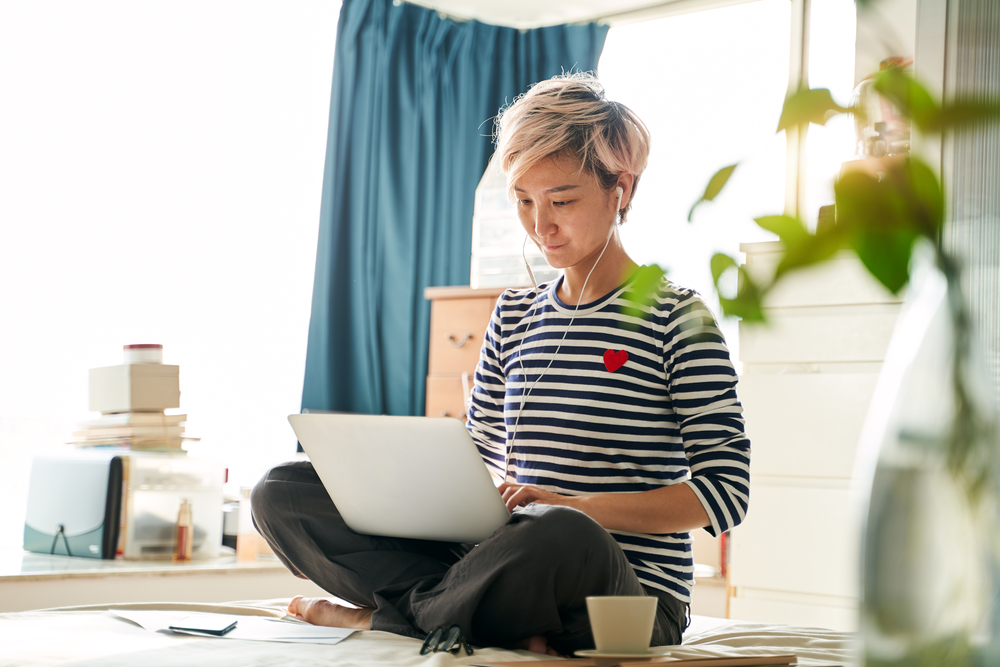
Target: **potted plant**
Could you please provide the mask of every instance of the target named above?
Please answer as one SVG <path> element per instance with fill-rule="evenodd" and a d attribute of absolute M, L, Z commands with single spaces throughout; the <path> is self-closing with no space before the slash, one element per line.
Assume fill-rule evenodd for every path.
<path fill-rule="evenodd" d="M 871 456 L 870 491 L 863 544 L 861 618 L 863 662 L 868 665 L 959 665 L 1000 664 L 1000 446 L 988 379 L 978 357 L 968 307 L 962 292 L 961 267 L 941 238 L 947 213 L 941 181 L 930 166 L 915 156 L 881 162 L 878 169 L 845 169 L 835 183 L 835 218 L 812 231 L 795 215 L 779 214 L 756 218 L 756 224 L 778 236 L 784 255 L 772 276 L 755 278 L 733 257 L 716 253 L 710 265 L 724 315 L 764 323 L 767 295 L 801 269 L 824 262 L 847 248 L 888 289 L 897 294 L 909 285 L 905 307 L 892 340 L 863 432 L 861 448 L 878 450 Z M 883 69 L 869 84 L 924 134 L 1000 118 L 998 101 L 959 100 L 941 105 L 898 62 Z M 805 89 L 786 98 L 777 131 L 813 123 L 822 124 L 837 114 L 851 114 L 864 121 L 864 106 L 839 107 L 826 89 Z M 738 165 L 730 165 L 717 171 L 690 212 L 719 194 Z M 719 288 L 724 273 L 738 272 L 737 291 L 727 294 Z"/>

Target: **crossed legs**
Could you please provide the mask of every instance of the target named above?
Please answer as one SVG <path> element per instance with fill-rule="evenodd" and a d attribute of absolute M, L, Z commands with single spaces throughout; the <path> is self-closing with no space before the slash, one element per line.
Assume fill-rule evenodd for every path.
<path fill-rule="evenodd" d="M 431 541 L 359 535 L 346 526 L 308 461 L 281 465 L 269 471 L 255 487 L 252 498 L 255 525 L 293 575 L 309 579 L 326 590 L 362 608 L 354 609 L 298 598 L 289 609 L 309 620 L 329 621 L 344 627 L 370 628 L 421 638 L 433 627 L 459 624 L 465 636 L 477 644 L 530 648 L 525 642 L 537 637 L 562 654 L 594 646 L 584 603 L 587 595 L 645 595 L 645 591 L 612 536 L 584 514 L 567 508 L 533 505 L 513 514 L 507 524 L 478 546 Z M 680 643 L 677 621 L 658 613 L 654 637 L 655 644 Z"/>

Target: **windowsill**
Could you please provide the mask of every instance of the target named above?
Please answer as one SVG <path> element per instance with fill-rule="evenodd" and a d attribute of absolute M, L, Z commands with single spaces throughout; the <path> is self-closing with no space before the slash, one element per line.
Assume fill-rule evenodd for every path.
<path fill-rule="evenodd" d="M 324 596 L 328 594 L 312 582 L 296 578 L 275 558 L 263 558 L 253 561 L 237 561 L 233 552 L 217 558 L 178 563 L 160 560 L 105 560 L 31 553 L 18 549 L 0 550 L 0 613 L 47 609 L 71 606 L 161 602 L 192 603 L 224 603 L 241 600 L 285 599 L 295 595 Z"/>
<path fill-rule="evenodd" d="M 271 572 L 286 570 L 276 558 L 260 558 L 254 561 L 238 561 L 232 553 L 209 559 L 194 559 L 183 564 L 165 560 L 109 560 L 42 554 L 15 549 L 0 550 L 0 582 L 35 581 L 55 579 L 144 576 L 152 575 L 171 576 L 190 574 L 227 574 L 236 572 L 245 573 L 251 571 Z"/>

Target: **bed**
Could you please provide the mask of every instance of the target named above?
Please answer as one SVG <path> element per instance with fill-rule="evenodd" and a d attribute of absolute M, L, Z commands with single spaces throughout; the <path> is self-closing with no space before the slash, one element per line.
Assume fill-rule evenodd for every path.
<path fill-rule="evenodd" d="M 488 663 L 543 660 L 542 656 L 524 651 L 483 648 L 470 657 L 439 653 L 420 657 L 418 640 L 380 632 L 357 632 L 336 645 L 278 643 L 207 638 L 149 632 L 112 614 L 108 609 L 211 611 L 243 615 L 281 617 L 288 600 L 240 601 L 224 605 L 160 603 L 80 607 L 0 614 L 0 667 L 45 667 L 59 665 L 103 667 L 196 667 L 202 665 L 238 665 L 242 667 L 324 667 L 362 665 L 386 665 L 392 667 L 440 667 Z M 852 635 L 831 630 L 750 623 L 694 616 L 681 646 L 670 653 L 674 657 L 725 657 L 796 653 L 799 664 L 811 667 L 852 664 Z"/>

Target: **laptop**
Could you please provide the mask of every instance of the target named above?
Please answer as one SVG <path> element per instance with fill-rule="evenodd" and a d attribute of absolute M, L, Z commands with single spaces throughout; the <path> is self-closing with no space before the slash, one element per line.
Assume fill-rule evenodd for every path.
<path fill-rule="evenodd" d="M 311 413 L 289 415 L 289 421 L 322 482 L 346 523 L 353 530 L 362 534 L 479 544 L 507 521 L 510 515 L 470 435 L 462 422 L 452 418 L 385 416 Z"/>

